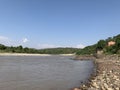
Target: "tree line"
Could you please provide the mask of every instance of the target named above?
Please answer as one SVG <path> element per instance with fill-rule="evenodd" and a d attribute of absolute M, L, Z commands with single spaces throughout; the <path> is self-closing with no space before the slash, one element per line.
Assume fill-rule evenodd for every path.
<path fill-rule="evenodd" d="M 40 49 L 31 48 L 25 47 L 25 49 L 22 45 L 14 47 L 12 46 L 6 46 L 2 44 L 0 44 L 0 53 L 32 53 L 36 54 L 34 53 L 39 54 L 71 54 L 75 53 L 80 49 L 74 48 L 66 48 L 68 47 L 64 48 L 54 48 Z"/>

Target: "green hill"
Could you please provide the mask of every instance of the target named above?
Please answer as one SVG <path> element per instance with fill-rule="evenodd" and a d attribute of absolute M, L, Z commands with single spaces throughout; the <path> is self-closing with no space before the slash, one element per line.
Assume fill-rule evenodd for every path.
<path fill-rule="evenodd" d="M 101 51 L 105 54 L 120 54 L 120 33 L 119 35 L 107 38 L 108 39 L 103 40 L 99 40 L 96 44 L 89 46 L 86 47 L 76 52 L 78 53 L 75 54 L 80 55 L 85 55 L 86 54 L 91 55 L 92 53 L 92 55 L 97 53 L 97 51 Z M 109 42 L 114 42 L 114 44 L 111 44 L 109 47 Z"/>

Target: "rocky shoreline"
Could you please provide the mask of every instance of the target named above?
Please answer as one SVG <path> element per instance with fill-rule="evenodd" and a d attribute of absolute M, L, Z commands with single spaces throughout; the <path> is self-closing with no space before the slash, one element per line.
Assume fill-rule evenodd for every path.
<path fill-rule="evenodd" d="M 75 56 L 74 60 L 93 60 L 97 58 L 92 55 L 77 55 L 79 56 Z"/>
<path fill-rule="evenodd" d="M 91 75 L 90 81 L 88 83 L 84 84 L 78 88 L 74 88 L 73 90 L 120 90 L 120 60 L 119 56 L 115 55 L 114 56 L 112 55 L 113 56 L 107 55 L 109 56 L 100 57 L 102 58 L 95 59 L 95 61 L 97 65 L 97 72 L 96 70 L 97 74 L 92 76 Z"/>

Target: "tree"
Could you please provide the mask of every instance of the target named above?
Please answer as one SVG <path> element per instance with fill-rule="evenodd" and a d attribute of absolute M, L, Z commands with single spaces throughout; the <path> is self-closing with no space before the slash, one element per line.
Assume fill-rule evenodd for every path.
<path fill-rule="evenodd" d="M 6 48 L 7 47 L 1 44 L 0 45 L 0 50 L 5 50 Z"/>
<path fill-rule="evenodd" d="M 117 38 L 115 42 L 116 42 L 115 47 L 117 52 L 118 51 L 120 50 L 120 37 L 118 38 Z"/>
<path fill-rule="evenodd" d="M 82 49 L 81 49 L 75 53 L 78 55 L 92 55 L 96 53 L 96 44 L 94 45 L 88 46 Z"/>
<path fill-rule="evenodd" d="M 112 37 L 109 37 L 105 40 L 106 42 L 113 41 L 113 38 Z"/>
<path fill-rule="evenodd" d="M 103 50 L 103 49 L 106 45 L 106 44 L 105 40 L 101 40 L 99 41 L 98 41 L 96 49 L 99 50 Z"/>
<path fill-rule="evenodd" d="M 30 48 L 25 47 L 24 50 L 25 53 L 27 53 L 29 49 Z"/>
<path fill-rule="evenodd" d="M 15 48 L 15 52 L 18 53 L 22 53 L 23 52 L 23 48 L 20 44 L 20 46 L 14 47 Z"/>

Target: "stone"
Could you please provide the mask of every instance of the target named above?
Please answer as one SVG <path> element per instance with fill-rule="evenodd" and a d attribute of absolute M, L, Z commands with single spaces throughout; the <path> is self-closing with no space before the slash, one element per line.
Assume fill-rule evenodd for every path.
<path fill-rule="evenodd" d="M 117 87 L 116 90 L 120 90 L 120 88 Z"/>
<path fill-rule="evenodd" d="M 82 89 L 75 88 L 72 90 L 80 90 Z"/>
<path fill-rule="evenodd" d="M 112 73 L 112 71 L 108 71 L 111 73 Z"/>
<path fill-rule="evenodd" d="M 107 90 L 102 86 L 101 86 L 101 90 Z"/>
<path fill-rule="evenodd" d="M 117 75 L 116 77 L 114 74 L 113 79 L 117 79 Z"/>
<path fill-rule="evenodd" d="M 96 88 L 100 88 L 99 87 L 95 81 L 92 85 Z"/>
<path fill-rule="evenodd" d="M 115 89 L 109 88 L 106 90 L 113 90 Z"/>
<path fill-rule="evenodd" d="M 104 86 L 107 90 L 108 87 L 109 86 L 105 83 L 104 82 Z"/>

